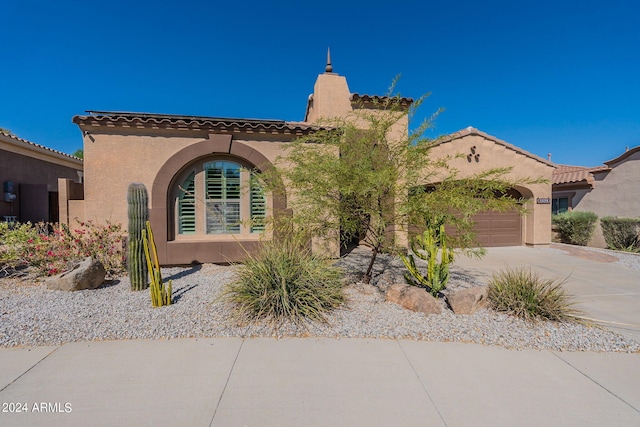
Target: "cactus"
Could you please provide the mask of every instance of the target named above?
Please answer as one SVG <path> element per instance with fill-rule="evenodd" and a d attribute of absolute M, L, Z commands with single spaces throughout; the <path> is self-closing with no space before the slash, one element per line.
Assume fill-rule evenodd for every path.
<path fill-rule="evenodd" d="M 418 257 L 427 261 L 427 273 L 426 277 L 420 272 L 415 263 L 413 255 L 401 256 L 406 267 L 409 272 L 405 274 L 405 280 L 410 284 L 427 288 L 434 297 L 438 297 L 439 293 L 446 288 L 449 278 L 449 266 L 453 261 L 454 257 L 454 253 L 453 249 L 447 247 L 444 220 L 436 220 L 428 221 L 427 227 L 422 236 L 418 235 L 412 240 L 411 245 L 412 252 Z"/>
<path fill-rule="evenodd" d="M 150 222 L 146 220 L 146 229 L 142 231 L 144 250 L 147 266 L 151 280 L 150 289 L 150 293 L 153 307 L 157 307 L 171 305 L 172 295 L 172 280 L 169 280 L 166 286 L 163 284 L 162 279 L 161 272 L 157 255 L 157 251 Z M 151 257 L 153 254 L 153 261 Z"/>
<path fill-rule="evenodd" d="M 132 290 L 143 290 L 148 287 L 147 272 L 147 264 L 144 259 L 145 255 L 143 243 L 143 232 L 149 215 L 148 210 L 148 194 L 144 184 L 138 183 L 131 183 L 128 188 L 127 198 L 128 204 L 128 261 L 127 266 Z"/>

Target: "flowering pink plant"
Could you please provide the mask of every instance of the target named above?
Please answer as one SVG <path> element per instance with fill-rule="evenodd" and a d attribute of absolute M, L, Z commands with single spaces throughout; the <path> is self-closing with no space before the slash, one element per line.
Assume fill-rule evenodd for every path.
<path fill-rule="evenodd" d="M 121 225 L 108 222 L 104 225 L 98 225 L 91 221 L 79 222 L 78 229 L 70 230 L 65 224 L 56 224 L 42 223 L 34 224 L 26 223 L 10 227 L 0 222 L 0 270 L 8 272 L 31 266 L 33 271 L 36 275 L 55 275 L 69 268 L 71 264 L 85 257 L 90 256 L 102 262 L 108 274 L 112 276 L 124 271 L 125 264 L 123 246 L 123 235 Z"/>

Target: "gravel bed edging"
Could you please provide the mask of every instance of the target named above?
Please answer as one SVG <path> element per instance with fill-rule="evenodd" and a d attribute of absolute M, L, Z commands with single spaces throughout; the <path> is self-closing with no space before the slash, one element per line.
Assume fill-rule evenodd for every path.
<path fill-rule="evenodd" d="M 169 307 L 152 308 L 148 291 L 132 292 L 127 277 L 116 279 L 95 290 L 68 292 L 48 290 L 43 283 L 28 283 L 14 279 L 0 279 L 0 347 L 58 345 L 66 342 L 123 339 L 165 339 L 189 337 L 263 337 L 400 338 L 433 341 L 469 342 L 515 349 L 532 349 L 565 351 L 640 352 L 640 343 L 599 327 L 577 324 L 557 324 L 550 322 L 528 323 L 510 316 L 485 309 L 471 315 L 456 315 L 449 311 L 436 315 L 427 316 L 406 310 L 395 304 L 387 302 L 374 283 L 383 278 L 383 272 L 398 275 L 402 269 L 397 260 L 382 254 L 374 275 L 373 286 L 353 281 L 362 265 L 356 254 L 338 261 L 352 281 L 346 286 L 347 304 L 327 316 L 328 323 L 312 323 L 304 327 L 288 323 L 282 324 L 277 331 L 266 321 L 240 325 L 232 318 L 230 307 L 219 298 L 224 286 L 233 279 L 235 267 L 205 264 L 201 266 L 163 268 L 163 278 L 173 279 L 174 303 Z M 478 282 L 453 267 L 449 290 L 477 286 Z"/>

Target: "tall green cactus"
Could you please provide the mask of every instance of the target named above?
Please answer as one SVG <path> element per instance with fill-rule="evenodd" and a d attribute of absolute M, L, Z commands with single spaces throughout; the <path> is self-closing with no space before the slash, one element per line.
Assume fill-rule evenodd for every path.
<path fill-rule="evenodd" d="M 143 242 L 143 231 L 145 229 L 149 214 L 148 205 L 148 195 L 146 187 L 140 183 L 131 183 L 128 188 L 127 200 L 128 202 L 128 261 L 127 266 L 132 290 L 143 290 L 149 287 L 147 278 L 148 272 Z"/>
<path fill-rule="evenodd" d="M 442 219 L 435 219 L 427 222 L 427 227 L 423 234 L 415 237 L 411 242 L 411 248 L 413 253 L 420 258 L 427 261 L 427 275 L 425 276 L 420 272 L 415 263 L 413 255 L 401 256 L 402 260 L 409 272 L 405 274 L 405 280 L 410 284 L 427 288 L 434 297 L 438 297 L 439 293 L 446 288 L 449 278 L 449 265 L 453 262 L 454 256 L 454 252 L 452 248 L 447 247 L 444 220 Z"/>

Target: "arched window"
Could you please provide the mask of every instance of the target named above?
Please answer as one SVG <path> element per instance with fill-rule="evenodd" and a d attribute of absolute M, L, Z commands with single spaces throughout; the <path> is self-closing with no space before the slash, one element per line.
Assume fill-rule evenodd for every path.
<path fill-rule="evenodd" d="M 225 159 L 198 161 L 180 174 L 173 191 L 175 203 L 175 230 L 176 238 L 209 235 L 241 235 L 263 232 L 267 209 L 267 199 L 256 172 L 234 161 Z"/>

